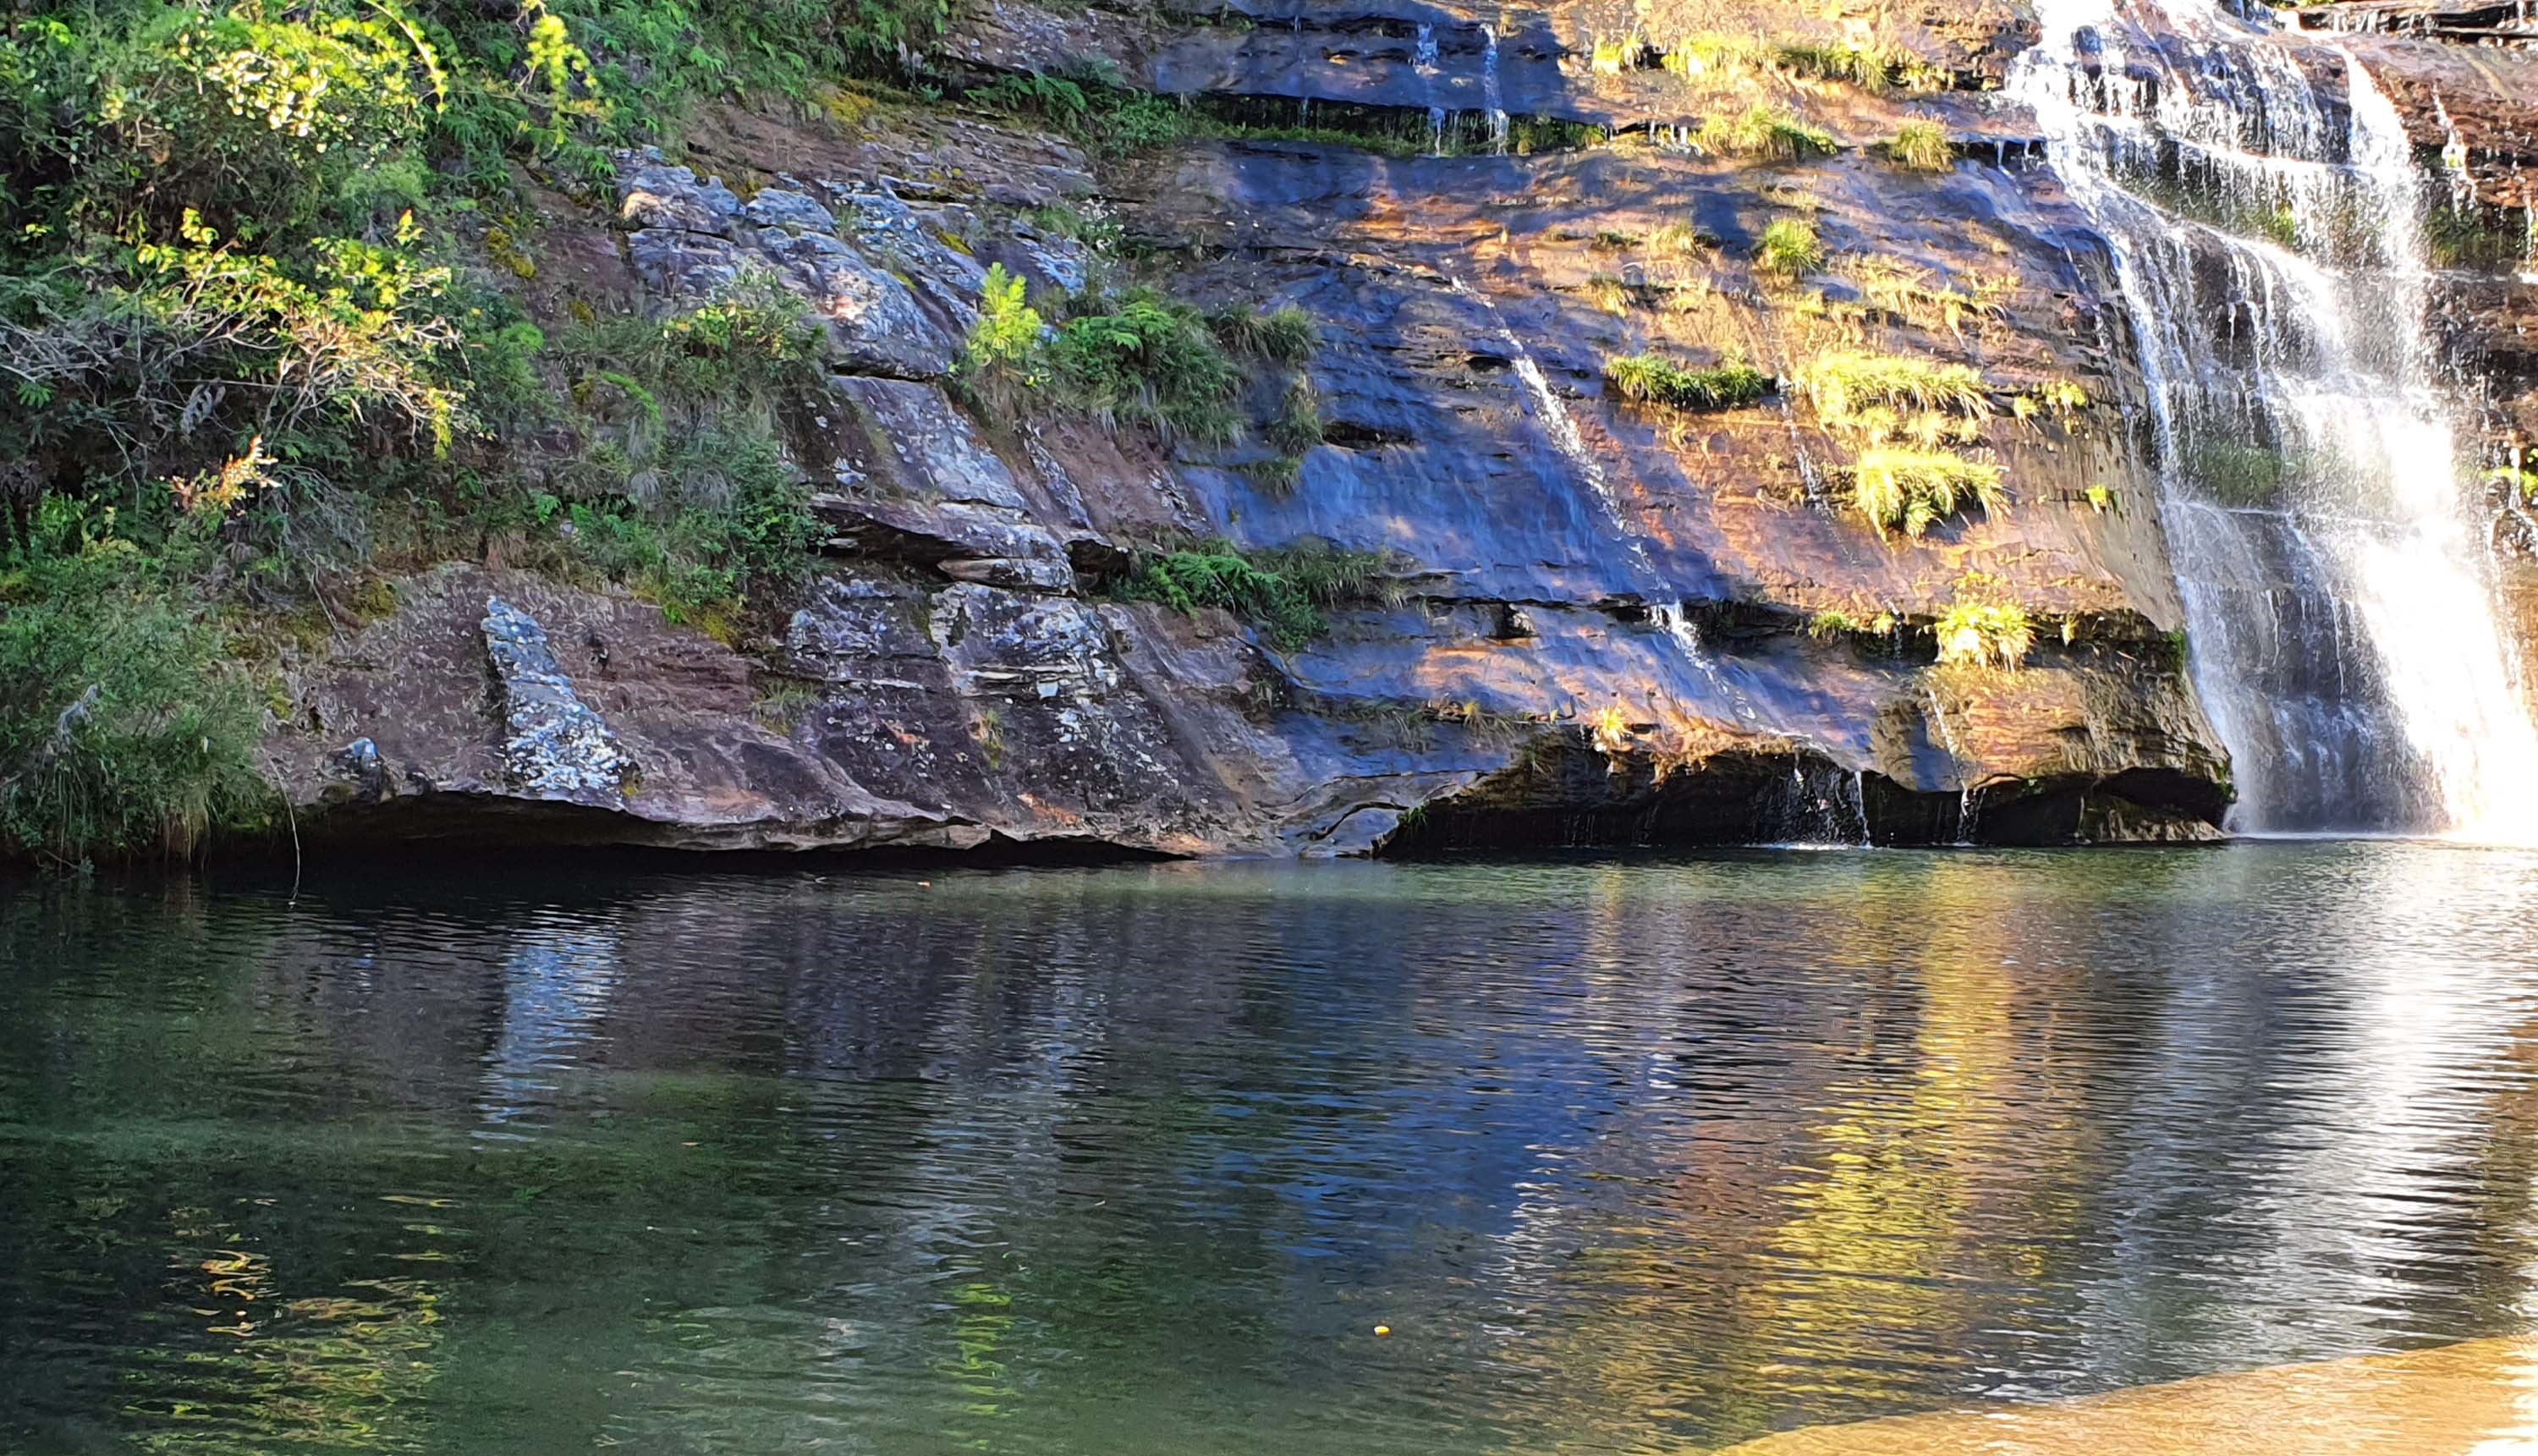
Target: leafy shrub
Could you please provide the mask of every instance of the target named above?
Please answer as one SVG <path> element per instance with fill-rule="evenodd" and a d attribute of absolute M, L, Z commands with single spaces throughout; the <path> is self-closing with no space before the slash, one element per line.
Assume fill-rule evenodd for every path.
<path fill-rule="evenodd" d="M 1883 533 L 1897 529 L 1916 540 L 1933 524 L 1973 505 L 1991 514 L 2007 510 L 2002 466 L 1967 459 L 1949 452 L 1881 446 L 1863 450 L 1853 468 L 1852 505 Z"/>
<path fill-rule="evenodd" d="M 1240 377 L 1197 308 L 1150 289 L 1129 290 L 1108 311 L 1081 313 L 1060 323 L 1047 346 L 1049 375 L 1058 397 L 1068 406 L 1104 421 L 1146 425 L 1166 432 L 1203 441 L 1223 441 L 1237 433 L 1238 423 L 1231 407 Z"/>
<path fill-rule="evenodd" d="M 1944 127 L 1938 121 L 1915 119 L 1904 122 L 1883 148 L 1883 154 L 1895 165 L 1912 170 L 1945 171 L 1953 165 L 1954 155 Z"/>
<path fill-rule="evenodd" d="M 1832 135 L 1804 121 L 1784 108 L 1759 103 L 1740 113 L 1714 115 L 1705 119 L 1696 138 L 1703 148 L 1722 155 L 1787 163 L 1834 155 L 1838 149 Z"/>
<path fill-rule="evenodd" d="M 1040 347 L 1045 325 L 1041 314 L 1026 301 L 1026 281 L 1012 275 L 1000 263 L 991 266 L 985 275 L 977 318 L 967 341 L 961 371 L 968 379 L 980 381 L 998 380 L 1027 385 L 1041 383 Z"/>
<path fill-rule="evenodd" d="M 1646 353 L 1606 361 L 1605 378 L 1624 399 L 1690 411 L 1731 409 L 1753 404 L 1768 394 L 1772 382 L 1763 371 L 1738 359 L 1707 369 L 1688 369 L 1653 354 Z"/>
<path fill-rule="evenodd" d="M 112 514 L 56 497 L 46 501 L 32 540 L 0 562 L 0 847 L 65 864 L 154 852 L 185 853 L 211 830 L 257 826 L 272 800 L 254 765 L 264 721 L 250 683 L 227 663 L 230 643 L 201 608 L 169 586 L 160 563 L 112 532 Z"/>
<path fill-rule="evenodd" d="M 1781 219 L 1769 224 L 1757 245 L 1754 268 L 1760 273 L 1782 279 L 1794 279 L 1819 270 L 1825 265 L 1827 254 L 1812 224 L 1802 219 Z"/>

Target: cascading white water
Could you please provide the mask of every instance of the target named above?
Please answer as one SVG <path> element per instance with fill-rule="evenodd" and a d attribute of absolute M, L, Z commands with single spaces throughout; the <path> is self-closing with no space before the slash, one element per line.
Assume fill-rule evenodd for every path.
<path fill-rule="evenodd" d="M 2286 37 L 2239 22 L 2206 0 L 2038 0 L 2044 38 L 2022 63 L 2016 89 L 2036 112 L 2056 174 L 2112 242 L 2156 415 L 2162 455 L 2163 520 L 2187 616 L 2195 683 L 2235 761 L 2241 830 L 2436 832 L 2491 842 L 2538 840 L 2538 745 L 2494 595 L 2425 321 L 2429 278 L 2420 232 L 2425 181 L 2395 110 L 2352 56 L 2316 49 L 2310 68 L 2345 76 L 2343 106 L 2315 86 Z"/>
<path fill-rule="evenodd" d="M 1492 155 L 1503 155 L 1507 149 L 1509 121 L 1502 102 L 1499 69 L 1499 38 L 1495 26 L 1484 24 L 1479 27 L 1484 40 L 1482 82 Z"/>

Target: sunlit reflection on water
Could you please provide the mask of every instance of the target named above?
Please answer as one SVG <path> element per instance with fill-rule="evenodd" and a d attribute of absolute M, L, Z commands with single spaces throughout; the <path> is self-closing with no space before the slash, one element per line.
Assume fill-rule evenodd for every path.
<path fill-rule="evenodd" d="M 2538 855 L 2429 844 L 2312 842 L 2170 853 L 1747 854 L 1677 860 L 683 877 L 323 886 L 294 906 L 264 894 L 11 886 L 0 903 L 0 1451 L 645 1453 L 1507 1453 L 1856 1449 L 2227 1450 L 2311 1428 L 2249 1413 L 2288 1400 L 2365 1445 L 2246 1445 L 2243 1450 L 2505 1450 L 2532 1440 L 2529 1334 L 2538 1329 Z"/>

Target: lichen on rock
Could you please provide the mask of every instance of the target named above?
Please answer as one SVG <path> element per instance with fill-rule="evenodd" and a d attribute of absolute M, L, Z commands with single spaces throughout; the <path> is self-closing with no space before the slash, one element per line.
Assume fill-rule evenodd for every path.
<path fill-rule="evenodd" d="M 545 630 L 536 619 L 497 597 L 487 597 L 482 628 L 495 682 L 495 695 L 502 726 L 501 756 L 508 783 L 525 795 L 601 807 L 618 804 L 637 770 L 604 718 L 578 697 L 569 679 L 550 649 Z"/>

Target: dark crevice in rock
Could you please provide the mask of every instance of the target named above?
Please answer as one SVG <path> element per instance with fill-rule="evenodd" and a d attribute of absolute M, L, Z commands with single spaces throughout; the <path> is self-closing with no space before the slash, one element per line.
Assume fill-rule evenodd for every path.
<path fill-rule="evenodd" d="M 1816 842 L 1907 846 L 1970 843 L 2001 845 L 2130 842 L 2198 842 L 2215 839 L 2230 798 L 2224 786 L 2168 769 L 2132 769 L 2109 774 L 1996 781 L 1968 792 L 1915 790 L 1880 773 L 1849 771 L 1816 751 L 1763 746 L 1730 748 L 1680 765 L 1646 754 L 1606 754 L 1580 729 L 1567 729 L 1529 744 L 1506 768 L 1453 796 L 1413 809 L 1373 849 L 1381 857 L 1416 858 L 1456 851 L 1627 846 L 1708 846 Z"/>

